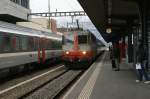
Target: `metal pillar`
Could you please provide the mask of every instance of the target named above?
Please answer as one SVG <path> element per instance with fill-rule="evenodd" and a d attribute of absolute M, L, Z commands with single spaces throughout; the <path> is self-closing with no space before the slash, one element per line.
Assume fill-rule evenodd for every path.
<path fill-rule="evenodd" d="M 134 55 L 133 57 L 134 54 L 133 53 L 134 49 L 133 51 L 133 43 L 134 43 L 133 39 L 134 41 L 133 37 L 133 33 L 132 22 L 133 24 L 132 20 L 129 20 L 127 21 L 128 25 L 127 31 L 128 33 L 128 37 L 127 35 L 128 39 L 128 50 L 127 48 L 128 52 L 128 61 L 129 63 L 133 62 Z"/>
<path fill-rule="evenodd" d="M 133 61 L 134 65 L 133 65 L 134 67 L 137 62 L 137 58 L 138 46 L 138 42 L 139 40 L 138 35 L 138 31 L 137 27 L 134 27 L 133 30 L 133 43 L 134 41 L 133 48 L 133 58 L 134 56 Z"/>
<path fill-rule="evenodd" d="M 133 62 L 133 46 L 132 41 L 133 43 L 132 39 L 133 40 L 131 31 L 128 36 L 128 61 L 129 63 Z"/>
<path fill-rule="evenodd" d="M 149 0 L 142 0 L 139 2 L 140 16 L 141 25 L 142 33 L 142 38 L 143 52 L 145 54 L 142 55 L 142 59 L 147 61 L 147 65 L 145 66 L 150 66 L 150 32 L 149 27 L 150 29 L 149 21 L 148 16 L 149 18 L 148 14 L 149 16 L 149 6 L 148 8 L 149 5 L 148 4 Z"/>
<path fill-rule="evenodd" d="M 48 0 L 48 11 L 50 14 L 50 7 L 51 9 L 50 4 L 50 0 Z M 48 25 L 49 30 L 51 26 L 50 21 L 50 15 L 48 18 L 49 22 L 48 23 Z"/>

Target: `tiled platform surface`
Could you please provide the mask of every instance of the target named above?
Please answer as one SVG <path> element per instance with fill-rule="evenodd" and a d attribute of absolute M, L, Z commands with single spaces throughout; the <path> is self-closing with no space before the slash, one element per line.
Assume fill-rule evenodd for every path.
<path fill-rule="evenodd" d="M 111 64 L 108 56 L 109 56 L 107 52 L 104 53 L 103 58 L 101 57 L 97 60 L 83 77 L 79 80 L 77 82 L 68 92 L 63 98 L 64 99 L 150 99 L 150 85 L 146 84 L 142 83 L 144 82 L 137 83 L 135 82 L 136 78 L 135 72 L 133 70 L 129 65 L 124 62 L 121 65 L 121 70 L 119 71 L 112 71 Z"/>

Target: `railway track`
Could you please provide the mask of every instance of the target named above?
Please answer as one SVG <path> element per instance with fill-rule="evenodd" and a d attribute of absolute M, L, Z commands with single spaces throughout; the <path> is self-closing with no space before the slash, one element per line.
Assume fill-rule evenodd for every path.
<path fill-rule="evenodd" d="M 35 90 L 35 91 L 25 95 L 26 96 L 21 97 L 21 99 L 52 99 L 54 98 L 63 90 L 76 78 L 80 76 L 83 72 L 80 70 L 76 71 L 72 70 L 70 70 L 66 72 L 62 75 L 58 77 L 52 81 L 51 81 L 43 86 L 37 90 Z"/>
<path fill-rule="evenodd" d="M 74 82 L 75 84 L 76 79 L 77 79 L 85 72 L 81 70 L 69 70 L 63 65 L 59 65 L 61 66 L 56 66 L 52 68 L 47 69 L 49 70 L 44 70 L 44 71 L 27 78 L 26 80 L 14 80 L 14 83 L 13 81 L 5 84 L 4 85 L 0 85 L 0 99 L 50 99 L 54 98 L 57 99 L 57 97 L 61 96 L 67 89 L 68 88 L 73 85 Z M 68 86 L 69 84 L 69 87 Z"/>
<path fill-rule="evenodd" d="M 16 99 L 20 98 L 33 91 L 34 90 L 38 89 L 41 86 L 45 84 L 50 81 L 51 81 L 64 73 L 67 72 L 66 67 L 65 69 L 64 65 L 59 66 L 57 67 L 44 72 L 44 73 L 39 74 L 31 78 L 29 78 L 21 82 L 16 83 L 18 84 L 14 83 L 14 85 L 8 85 L 11 83 L 7 83 L 2 85 L 0 85 L 1 90 L 0 88 L 0 99 Z M 8 87 L 6 89 L 6 86 L 10 86 Z"/>
<path fill-rule="evenodd" d="M 60 66 L 54 67 L 53 69 L 51 68 L 50 70 L 46 70 L 31 77 L 27 77 L 25 81 L 25 79 L 21 81 L 20 79 L 12 81 L 9 82 L 4 84 L 0 85 L 0 99 L 49 99 L 53 98 L 59 94 L 57 93 L 59 93 L 68 85 L 76 78 L 83 73 L 82 72 L 81 70 L 67 70 L 64 65 L 62 65 Z"/>

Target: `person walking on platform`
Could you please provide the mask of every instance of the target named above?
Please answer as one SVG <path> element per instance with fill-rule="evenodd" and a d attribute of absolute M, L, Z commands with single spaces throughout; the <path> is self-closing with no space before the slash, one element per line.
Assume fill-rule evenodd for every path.
<path fill-rule="evenodd" d="M 136 69 L 138 77 L 138 80 L 135 81 L 137 82 L 145 80 L 146 82 L 144 83 L 149 83 L 149 79 L 150 80 L 145 68 L 146 67 L 145 64 L 146 66 L 145 61 L 145 51 L 143 51 L 143 48 L 141 43 L 139 46 L 139 50 L 137 54 L 138 56 L 136 65 Z"/>
<path fill-rule="evenodd" d="M 120 71 L 120 54 L 119 43 L 118 42 L 114 44 L 114 55 L 115 59 L 116 67 L 115 71 Z"/>
<path fill-rule="evenodd" d="M 141 63 L 143 62 L 138 61 L 136 64 L 136 69 L 138 78 L 139 79 L 135 81 L 138 82 L 145 80 L 146 82 L 145 83 L 148 83 L 149 81 L 149 78 L 145 70 L 144 66 L 145 65 Z M 147 82 L 147 81 L 148 81 L 148 82 Z"/>
<path fill-rule="evenodd" d="M 120 55 L 119 44 L 120 43 L 117 42 L 113 43 L 112 54 L 112 66 L 113 70 L 118 71 L 120 70 Z"/>
<path fill-rule="evenodd" d="M 138 79 L 138 80 L 135 81 L 138 82 L 139 82 L 143 80 L 143 74 L 141 64 L 142 63 L 138 62 L 136 64 L 136 68 Z"/>
<path fill-rule="evenodd" d="M 110 60 L 111 58 L 112 69 L 115 70 L 116 69 L 116 65 L 114 55 L 113 47 L 111 45 L 109 49 L 110 51 Z"/>

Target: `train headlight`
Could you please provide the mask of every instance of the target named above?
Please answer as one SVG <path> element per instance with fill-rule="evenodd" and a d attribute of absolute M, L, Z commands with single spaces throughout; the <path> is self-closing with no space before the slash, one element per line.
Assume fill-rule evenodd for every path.
<path fill-rule="evenodd" d="M 68 50 L 67 52 L 66 50 L 66 54 L 69 54 Z"/>
<path fill-rule="evenodd" d="M 85 51 L 83 51 L 82 54 L 85 55 L 88 53 Z"/>

